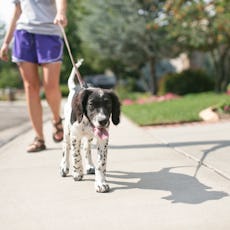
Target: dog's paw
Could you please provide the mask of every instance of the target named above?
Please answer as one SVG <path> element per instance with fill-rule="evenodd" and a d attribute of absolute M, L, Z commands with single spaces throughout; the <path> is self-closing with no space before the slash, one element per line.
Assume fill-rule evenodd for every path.
<path fill-rule="evenodd" d="M 94 175 L 95 173 L 95 168 L 93 167 L 91 167 L 86 170 L 86 174 L 90 175 Z"/>
<path fill-rule="evenodd" d="M 96 184 L 95 189 L 96 187 L 96 192 L 101 193 L 106 193 L 110 191 L 110 188 L 108 184 L 104 183 L 102 184 L 98 185 L 100 184 Z"/>
<path fill-rule="evenodd" d="M 67 176 L 69 172 L 69 168 L 60 167 L 60 174 L 62 177 L 66 177 Z"/>
<path fill-rule="evenodd" d="M 82 174 L 74 173 L 73 176 L 74 181 L 81 181 L 83 179 L 83 175 Z"/>

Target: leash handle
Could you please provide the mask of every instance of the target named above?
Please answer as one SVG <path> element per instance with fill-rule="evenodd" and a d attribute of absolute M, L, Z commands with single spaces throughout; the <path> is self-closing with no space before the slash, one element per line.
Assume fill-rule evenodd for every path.
<path fill-rule="evenodd" d="M 69 43 L 64 29 L 62 25 L 60 24 L 59 24 L 61 31 L 63 35 L 64 40 L 68 51 L 69 55 L 70 58 L 75 71 L 75 73 L 78 79 L 79 83 L 82 89 L 83 88 L 87 88 L 87 86 L 86 82 L 83 81 L 79 71 L 78 72 L 78 68 L 75 63 L 72 55 Z"/>

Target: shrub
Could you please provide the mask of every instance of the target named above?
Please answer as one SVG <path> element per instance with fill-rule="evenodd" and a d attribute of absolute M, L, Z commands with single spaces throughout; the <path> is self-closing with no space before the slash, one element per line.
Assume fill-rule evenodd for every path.
<path fill-rule="evenodd" d="M 160 94 L 164 94 L 168 92 L 171 92 L 180 95 L 184 95 L 190 93 L 196 93 L 210 91 L 214 90 L 214 83 L 213 79 L 206 74 L 206 73 L 201 70 L 186 70 L 180 73 L 173 73 L 165 75 L 160 81 L 159 86 L 159 92 Z"/>
<path fill-rule="evenodd" d="M 60 88 L 62 96 L 63 97 L 67 97 L 69 93 L 69 90 L 67 85 L 61 85 Z"/>
<path fill-rule="evenodd" d="M 12 68 L 2 68 L 0 71 L 0 88 L 22 88 L 23 86 L 23 84 L 19 74 L 17 70 L 18 69 Z"/>
<path fill-rule="evenodd" d="M 121 101 L 122 100 L 128 99 L 132 100 L 136 100 L 140 98 L 141 97 L 146 97 L 150 96 L 150 93 L 147 92 L 145 93 L 134 91 L 129 87 L 131 86 L 126 86 L 118 84 L 116 88 L 115 87 L 116 92 L 118 95 Z"/>

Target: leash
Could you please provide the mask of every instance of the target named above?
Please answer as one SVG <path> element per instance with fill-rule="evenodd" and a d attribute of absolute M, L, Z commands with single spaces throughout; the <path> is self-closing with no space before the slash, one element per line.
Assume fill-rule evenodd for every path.
<path fill-rule="evenodd" d="M 88 87 L 86 82 L 84 81 L 83 80 L 81 76 L 77 66 L 74 61 L 73 56 L 71 52 L 70 46 L 68 40 L 64 29 L 62 25 L 60 24 L 59 24 L 61 31 L 63 35 L 64 40 L 69 54 L 69 56 L 75 71 L 75 74 L 77 77 L 81 88 L 86 88 Z"/>

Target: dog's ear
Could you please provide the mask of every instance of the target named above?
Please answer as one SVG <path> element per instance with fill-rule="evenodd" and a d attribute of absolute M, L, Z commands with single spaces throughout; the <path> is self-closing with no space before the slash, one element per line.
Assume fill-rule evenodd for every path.
<path fill-rule="evenodd" d="M 111 91 L 110 93 L 112 100 L 112 121 L 114 125 L 118 125 L 120 122 L 120 111 L 121 105 L 118 97 L 115 93 Z"/>
<path fill-rule="evenodd" d="M 70 120 L 72 125 L 75 121 L 81 122 L 83 118 L 83 115 L 86 114 L 86 108 L 88 97 L 89 96 L 91 91 L 85 89 L 74 95 L 72 102 L 72 110 Z"/>

